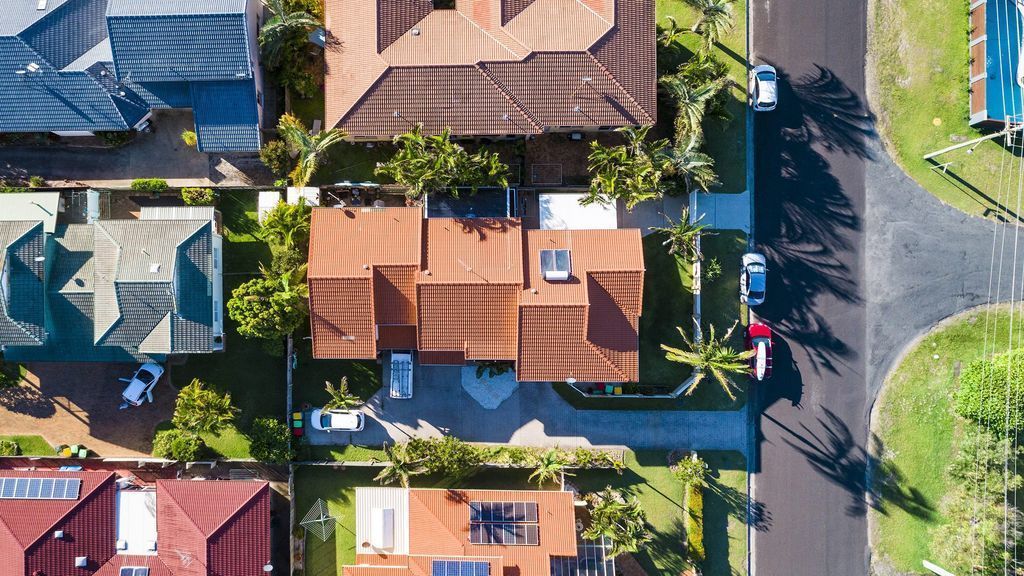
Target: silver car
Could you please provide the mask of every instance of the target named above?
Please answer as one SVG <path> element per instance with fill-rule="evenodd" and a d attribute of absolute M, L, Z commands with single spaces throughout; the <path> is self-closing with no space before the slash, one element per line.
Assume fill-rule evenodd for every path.
<path fill-rule="evenodd" d="M 310 416 L 310 423 L 314 429 L 329 432 L 339 431 L 340 432 L 355 432 L 363 430 L 364 426 L 364 414 L 356 410 L 346 410 L 334 409 L 330 410 L 314 409 Z"/>
<path fill-rule="evenodd" d="M 754 110 L 759 112 L 766 111 L 771 111 L 776 108 L 778 96 L 777 79 L 777 74 L 775 68 L 769 65 L 760 65 L 755 67 L 751 71 L 751 96 Z"/>
<path fill-rule="evenodd" d="M 765 301 L 766 278 L 766 259 L 761 253 L 747 253 L 742 256 L 740 280 L 740 301 L 749 306 L 761 305 Z"/>

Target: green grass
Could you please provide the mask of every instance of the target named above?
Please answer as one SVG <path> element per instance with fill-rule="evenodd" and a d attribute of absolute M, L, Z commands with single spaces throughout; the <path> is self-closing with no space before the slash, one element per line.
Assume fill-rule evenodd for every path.
<path fill-rule="evenodd" d="M 307 444 L 302 450 L 300 457 L 308 461 L 312 461 L 361 462 L 376 460 L 381 461 L 387 460 L 384 451 L 377 447 L 369 447 L 350 445 L 315 446 Z"/>
<path fill-rule="evenodd" d="M 346 180 L 354 182 L 367 181 L 371 182 L 390 183 L 390 181 L 378 178 L 374 174 L 374 169 L 377 163 L 388 160 L 394 154 L 394 146 L 388 142 L 380 142 L 372 143 L 372 148 L 368 148 L 366 143 L 354 143 L 342 142 L 329 150 L 325 164 L 319 168 L 311 181 L 311 185 L 324 185 Z"/>
<path fill-rule="evenodd" d="M 705 262 L 717 259 L 722 269 L 721 276 L 709 282 L 705 279 L 702 283 L 701 313 L 703 326 L 714 325 L 720 334 L 739 319 L 740 324 L 734 333 L 733 342 L 737 347 L 742 345 L 742 329 L 746 322 L 746 311 L 739 299 L 739 280 L 741 256 L 747 251 L 747 237 L 742 231 L 720 230 L 708 235 L 703 235 L 701 242 Z"/>
<path fill-rule="evenodd" d="M 739 0 L 732 5 L 735 16 L 735 28 L 714 50 L 715 56 L 728 65 L 730 77 L 738 84 L 731 89 L 726 111 L 732 117 L 729 121 L 712 118 L 705 120 L 706 150 L 716 161 L 716 168 L 723 185 L 715 192 L 736 193 L 746 190 L 746 103 L 747 97 L 746 28 L 746 0 Z M 689 28 L 695 20 L 697 14 L 681 0 L 656 0 L 657 23 L 660 27 L 668 25 L 667 16 L 674 16 L 681 27 Z M 682 39 L 676 53 L 681 60 L 694 52 L 699 43 L 697 35 L 687 34 Z M 659 124 L 671 134 L 671 113 L 659 104 Z"/>
<path fill-rule="evenodd" d="M 930 334 L 904 358 L 900 365 L 887 379 L 874 424 L 878 434 L 887 477 L 873 479 L 875 485 L 887 486 L 882 510 L 873 510 L 875 553 L 902 572 L 921 573 L 921 560 L 931 557 L 931 531 L 944 521 L 938 511 L 950 481 L 945 471 L 955 450 L 959 419 L 952 412 L 952 399 L 959 370 L 973 360 L 984 356 L 986 325 L 988 321 L 989 353 L 993 342 L 1006 343 L 1011 325 L 1009 309 L 1001 306 L 988 314 L 983 310 L 970 312 Z M 922 512 L 921 506 L 907 506 L 903 498 L 893 498 L 893 494 L 915 494 L 931 512 Z M 1024 329 L 1024 318 L 1017 314 L 1012 325 L 1015 335 Z"/>
<path fill-rule="evenodd" d="M 745 457 L 737 452 L 707 451 L 699 454 L 709 465 L 708 485 L 704 490 L 704 543 L 707 556 L 701 567 L 704 576 L 738 576 L 746 574 L 747 550 L 747 478 Z"/>
<path fill-rule="evenodd" d="M 692 265 L 687 259 L 668 254 L 667 249 L 662 243 L 666 237 L 659 232 L 643 237 L 643 244 L 646 273 L 644 278 L 643 311 L 640 322 L 640 349 L 639 353 L 641 386 L 676 387 L 689 377 L 691 370 L 688 366 L 666 360 L 660 345 L 664 343 L 682 343 L 676 327 L 681 325 L 690 335 L 692 331 L 693 300 L 692 291 Z"/>
<path fill-rule="evenodd" d="M 283 417 L 286 402 L 284 345 L 278 350 L 269 350 L 265 342 L 243 339 L 237 332 L 235 323 L 225 316 L 226 347 L 223 353 L 191 355 L 184 365 L 171 367 L 172 381 L 176 387 L 183 387 L 196 377 L 217 390 L 231 393 L 233 402 L 241 411 L 238 417 L 238 428 L 246 430 L 254 418 L 261 416 Z M 257 275 L 259 262 L 270 262 L 269 246 L 258 237 L 257 204 L 258 192 L 246 190 L 242 191 L 229 191 L 222 195 L 217 208 L 222 212 L 224 231 L 224 295 L 227 300 L 233 289 Z M 211 446 L 216 445 L 225 451 L 224 456 L 241 458 L 248 456 L 248 444 L 237 432 L 212 441 Z"/>
<path fill-rule="evenodd" d="M 0 436 L 0 440 L 12 441 L 18 444 L 19 448 L 19 455 L 30 456 L 51 456 L 55 455 L 55 450 L 42 436 L 34 435 L 6 435 Z"/>
<path fill-rule="evenodd" d="M 924 154 L 979 136 L 979 132 L 969 127 L 968 63 L 969 21 L 967 0 L 948 2 L 933 2 L 925 0 L 908 0 L 904 2 L 881 2 L 877 4 L 869 48 L 877 88 L 875 102 L 880 129 L 897 163 L 919 183 L 941 200 L 973 215 L 989 215 L 999 197 L 1001 187 L 1000 166 L 1007 162 L 1007 173 L 1014 171 L 1008 167 L 1013 156 L 995 141 L 984 142 L 970 154 L 964 149 L 937 157 L 938 162 L 953 162 L 946 174 L 930 169 L 935 165 L 921 158 Z M 928 13 L 928 18 L 919 18 L 921 13 Z"/>
<path fill-rule="evenodd" d="M 314 120 L 320 119 L 322 124 L 326 121 L 325 114 L 325 102 L 324 95 L 321 93 L 318 97 L 307 99 L 298 97 L 293 94 L 291 99 L 292 113 L 297 117 L 302 120 L 307 127 L 312 128 Z"/>
<path fill-rule="evenodd" d="M 240 431 L 237 427 L 232 425 L 225 428 L 218 433 L 204 433 L 200 434 L 209 449 L 219 457 L 225 458 L 242 459 L 250 458 L 250 442 L 247 436 Z"/>
<path fill-rule="evenodd" d="M 339 519 L 334 536 L 323 543 L 312 534 L 306 540 L 304 576 L 335 576 L 341 573 L 341 566 L 354 563 L 356 546 L 355 537 L 355 487 L 378 485 L 372 480 L 378 471 L 371 468 L 360 468 L 336 469 L 332 467 L 310 466 L 300 466 L 295 469 L 294 481 L 295 489 L 294 502 L 297 519 L 302 519 L 319 497 L 327 503 L 331 515 Z"/>
<path fill-rule="evenodd" d="M 326 360 L 312 358 L 312 341 L 305 338 L 309 330 L 304 330 L 296 334 L 294 345 L 298 356 L 297 366 L 293 372 L 293 403 L 296 408 L 306 404 L 314 407 L 321 406 L 330 399 L 325 390 L 325 384 L 328 380 L 336 386 L 343 375 L 347 378 L 350 391 L 364 400 L 369 399 L 381 386 L 381 374 L 382 368 L 376 361 Z"/>

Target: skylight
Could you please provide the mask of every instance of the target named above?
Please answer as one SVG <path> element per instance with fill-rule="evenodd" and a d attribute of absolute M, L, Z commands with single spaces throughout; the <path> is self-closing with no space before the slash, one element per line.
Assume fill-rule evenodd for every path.
<path fill-rule="evenodd" d="M 541 271 L 545 280 L 552 281 L 564 281 L 568 280 L 571 274 L 571 260 L 570 251 L 566 249 L 557 249 L 553 250 L 540 250 Z"/>

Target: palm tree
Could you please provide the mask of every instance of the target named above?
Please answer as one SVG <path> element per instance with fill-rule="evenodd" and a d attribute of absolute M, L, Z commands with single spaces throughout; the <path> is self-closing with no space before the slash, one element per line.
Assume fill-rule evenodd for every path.
<path fill-rule="evenodd" d="M 591 525 L 581 534 L 585 539 L 598 541 L 603 537 L 608 538 L 612 544 L 609 555 L 614 557 L 627 552 L 636 552 L 653 538 L 647 526 L 646 517 L 635 496 L 627 500 L 619 493 L 609 486 L 598 493 L 589 495 L 588 500 L 591 506 Z"/>
<path fill-rule="evenodd" d="M 681 255 L 694 261 L 703 259 L 697 245 L 696 240 L 708 226 L 699 222 L 703 219 L 703 215 L 695 220 L 691 221 L 688 207 L 684 207 L 681 212 L 681 219 L 677 222 L 667 215 L 664 216 L 670 226 L 664 227 L 650 227 L 649 231 L 664 233 L 669 237 L 661 244 L 669 246 L 669 255 Z"/>
<path fill-rule="evenodd" d="M 298 204 L 288 204 L 282 201 L 277 206 L 267 213 L 261 228 L 262 237 L 270 242 L 288 249 L 304 248 L 310 234 L 311 208 L 306 205 L 303 198 Z"/>
<path fill-rule="evenodd" d="M 686 34 L 691 32 L 691 31 L 680 26 L 677 21 L 673 16 L 666 16 L 666 18 L 670 23 L 669 27 L 660 32 L 658 39 L 663 45 L 667 47 L 679 41 Z"/>
<path fill-rule="evenodd" d="M 424 463 L 425 459 L 421 458 L 417 459 L 412 458 L 405 444 L 388 445 L 384 443 L 383 450 L 388 460 L 386 465 L 374 479 L 385 485 L 391 484 L 397 481 L 403 487 L 408 488 L 411 477 L 425 473 L 427 469 Z"/>
<path fill-rule="evenodd" d="M 537 467 L 531 474 L 528 479 L 530 481 L 537 481 L 538 487 L 542 487 L 546 484 L 558 478 L 560 482 L 561 489 L 564 490 L 565 480 L 565 476 L 572 476 L 572 473 L 566 472 L 566 468 L 569 463 L 563 454 L 557 449 L 549 449 L 540 456 L 537 463 Z"/>
<path fill-rule="evenodd" d="M 317 18 L 305 11 L 289 12 L 283 0 L 262 0 L 272 15 L 263 25 L 259 33 L 258 41 L 262 50 L 264 62 L 269 68 L 278 68 L 281 64 L 290 42 L 301 42 L 305 45 L 306 36 L 312 31 L 321 26 L 321 22 Z"/>
<path fill-rule="evenodd" d="M 687 4 L 697 11 L 699 15 L 693 26 L 692 31 L 702 36 L 702 42 L 701 47 L 704 51 L 708 51 L 733 29 L 734 23 L 733 4 L 736 0 L 685 0 Z"/>
<path fill-rule="evenodd" d="M 665 351 L 667 360 L 682 363 L 690 366 L 695 370 L 693 382 L 685 394 L 690 395 L 709 373 L 722 388 L 731 400 L 736 400 L 732 390 L 739 387 L 731 380 L 730 375 L 746 374 L 749 370 L 748 360 L 756 353 L 752 350 L 738 351 L 728 344 L 729 340 L 738 324 L 737 319 L 720 340 L 716 335 L 714 325 L 709 325 L 709 333 L 706 339 L 691 339 L 681 327 L 676 327 L 689 349 L 685 350 L 661 344 L 661 348 Z"/>
<path fill-rule="evenodd" d="M 706 82 L 695 88 L 682 76 L 678 74 L 663 76 L 658 80 L 663 89 L 672 99 L 677 108 L 675 123 L 676 144 L 680 144 L 686 138 L 694 139 L 699 144 L 703 139 L 702 124 L 709 102 L 729 86 L 731 81 L 727 78 L 719 78 Z"/>
<path fill-rule="evenodd" d="M 672 149 L 669 154 L 669 168 L 674 175 L 682 177 L 686 187 L 686 191 L 690 192 L 695 186 L 704 192 L 709 192 L 711 188 L 722 185 L 714 168 L 714 158 L 699 150 L 699 143 L 696 137 L 691 136 L 686 146 L 678 146 Z"/>
<path fill-rule="evenodd" d="M 323 407 L 324 411 L 335 409 L 347 410 L 360 404 L 363 400 L 358 396 L 351 393 L 348 386 L 347 377 L 343 376 L 340 380 L 339 384 L 336 388 L 330 381 L 325 381 L 325 389 L 330 398 Z"/>
<path fill-rule="evenodd" d="M 624 135 L 626 141 L 623 145 L 608 147 L 596 141 L 591 142 L 591 152 L 588 158 L 588 167 L 593 176 L 588 195 L 579 201 L 584 205 L 595 203 L 610 204 L 621 198 L 629 211 L 642 201 L 659 197 L 663 187 L 661 181 L 668 162 L 668 140 L 647 140 L 650 125 L 637 129 L 627 127 L 616 130 Z"/>
<path fill-rule="evenodd" d="M 278 299 L 285 302 L 292 302 L 304 315 L 308 315 L 309 286 L 305 281 L 308 268 L 308 264 L 303 264 L 292 270 L 279 274 L 274 273 L 260 264 L 259 268 L 263 276 L 269 281 L 276 284 L 276 291 L 271 297 L 257 296 L 246 296 L 250 300 L 269 300 Z"/>
<path fill-rule="evenodd" d="M 346 136 L 345 132 L 336 128 L 323 131 L 316 135 L 311 135 L 307 129 L 299 119 L 292 115 L 286 113 L 279 120 L 278 131 L 293 152 L 298 152 L 298 163 L 290 175 L 295 187 L 305 187 L 309 182 L 316 171 L 324 161 L 328 150 L 333 146 L 343 141 Z"/>

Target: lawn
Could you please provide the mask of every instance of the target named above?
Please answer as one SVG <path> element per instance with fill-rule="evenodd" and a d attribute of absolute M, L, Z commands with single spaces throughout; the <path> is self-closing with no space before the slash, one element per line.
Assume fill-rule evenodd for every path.
<path fill-rule="evenodd" d="M 746 117 L 747 113 L 746 0 L 738 0 L 732 5 L 735 16 L 735 28 L 714 50 L 715 57 L 728 64 L 730 76 L 736 84 L 730 91 L 731 96 L 726 106 L 727 113 L 731 116 L 731 120 L 710 118 L 705 121 L 706 151 L 716 160 L 716 167 L 723 186 L 715 192 L 738 193 L 746 190 Z M 668 26 L 667 16 L 673 16 L 681 27 L 689 28 L 696 19 L 696 13 L 681 0 L 656 0 L 657 21 L 659 26 Z M 686 34 L 677 48 L 664 51 L 675 56 L 670 62 L 663 62 L 660 67 L 663 71 L 686 58 L 695 51 L 700 39 L 694 34 Z M 658 113 L 662 134 L 666 136 L 671 134 L 672 113 L 660 102 Z"/>
<path fill-rule="evenodd" d="M 306 338 L 308 329 L 296 334 L 294 344 L 297 355 L 297 363 L 293 373 L 293 401 L 295 408 L 307 404 L 314 407 L 323 405 L 329 398 L 325 390 L 325 384 L 328 380 L 336 386 L 344 375 L 347 379 L 350 392 L 365 400 L 369 399 L 381 386 L 381 367 L 376 361 L 326 360 L 312 358 L 312 341 Z"/>
<path fill-rule="evenodd" d="M 238 335 L 233 321 L 225 317 L 226 347 L 224 352 L 189 356 L 185 364 L 171 367 L 173 385 L 179 388 L 185 386 L 194 378 L 198 378 L 214 389 L 231 393 L 233 402 L 240 409 L 238 428 L 245 431 L 254 418 L 261 416 L 283 417 L 286 402 L 284 346 L 277 350 L 270 350 L 266 344 L 259 341 L 245 339 Z M 270 263 L 270 253 L 268 245 L 258 237 L 257 204 L 257 192 L 248 190 L 231 190 L 221 196 L 218 207 L 222 214 L 224 230 L 224 287 L 225 299 L 230 298 L 231 290 L 255 276 L 260 262 Z M 220 437 L 204 437 L 210 446 L 227 457 L 248 457 L 248 443 L 236 429 L 224 432 Z"/>
<path fill-rule="evenodd" d="M 938 511 L 949 482 L 946 471 L 955 447 L 961 420 L 953 415 L 951 403 L 959 370 L 972 361 L 985 355 L 986 335 L 988 331 L 989 354 L 993 342 L 1006 342 L 1011 325 L 1009 308 L 999 307 L 988 313 L 984 310 L 971 311 L 928 335 L 905 357 L 900 365 L 888 378 L 877 409 L 873 426 L 881 442 L 880 452 L 889 476 L 873 478 L 873 485 L 884 487 L 880 509 L 872 510 L 874 528 L 872 539 L 876 556 L 888 561 L 899 572 L 921 573 L 921 560 L 931 557 L 931 531 L 944 521 Z M 916 500 L 924 505 L 909 506 L 901 499 L 891 497 L 892 494 L 916 494 Z M 1017 314 L 1013 322 L 1014 333 L 1019 334 L 1024 327 L 1024 318 Z"/>
<path fill-rule="evenodd" d="M 904 2 L 875 2 L 873 30 L 869 37 L 870 66 L 874 71 L 874 107 L 879 115 L 878 125 L 896 162 L 919 183 L 943 201 L 971 214 L 988 216 L 999 200 L 1001 165 L 1014 157 L 996 141 L 985 141 L 970 153 L 963 149 L 937 157 L 938 162 L 952 162 L 946 174 L 931 168 L 936 165 L 922 159 L 923 155 L 981 135 L 968 125 L 969 106 L 968 93 L 969 36 L 968 1 L 934 2 L 927 0 L 908 0 Z"/>
<path fill-rule="evenodd" d="M 665 235 L 661 233 L 654 233 L 643 238 L 644 257 L 646 272 L 644 278 L 643 311 L 640 321 L 640 385 L 673 388 L 685 381 L 692 372 L 688 366 L 666 360 L 660 345 L 666 343 L 683 345 L 676 327 L 682 327 L 688 334 L 692 333 L 693 302 L 692 285 L 692 266 L 688 259 L 668 254 L 667 247 L 663 246 Z"/>
<path fill-rule="evenodd" d="M 7 435 L 5 436 L 0 436 L 0 440 L 12 441 L 18 444 L 19 448 L 19 455 L 28 456 L 55 456 L 55 449 L 43 437 L 36 435 Z"/>
<path fill-rule="evenodd" d="M 747 556 L 747 478 L 745 457 L 737 452 L 726 452 L 708 451 L 699 453 L 709 466 L 708 486 L 704 490 L 704 539 L 706 559 L 701 568 L 704 576 L 738 576 L 746 574 Z"/>

